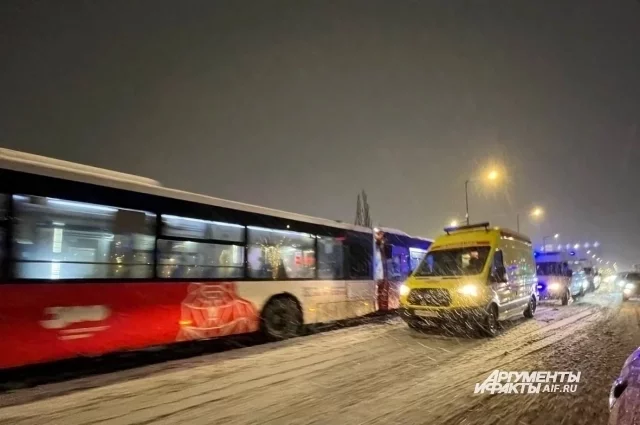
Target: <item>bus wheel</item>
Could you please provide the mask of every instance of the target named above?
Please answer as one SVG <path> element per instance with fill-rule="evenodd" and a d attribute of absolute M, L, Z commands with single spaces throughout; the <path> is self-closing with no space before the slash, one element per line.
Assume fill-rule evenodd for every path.
<path fill-rule="evenodd" d="M 301 333 L 303 323 L 302 314 L 297 303 L 292 297 L 286 296 L 279 296 L 270 300 L 263 310 L 262 315 L 262 331 L 268 339 L 277 341 L 299 336 Z"/>
<path fill-rule="evenodd" d="M 524 317 L 529 318 L 533 318 L 537 306 L 537 302 L 536 301 L 535 296 L 531 296 L 526 309 L 524 312 Z"/>
<path fill-rule="evenodd" d="M 568 305 L 571 296 L 568 288 L 562 296 L 561 300 L 561 304 L 564 306 Z"/>

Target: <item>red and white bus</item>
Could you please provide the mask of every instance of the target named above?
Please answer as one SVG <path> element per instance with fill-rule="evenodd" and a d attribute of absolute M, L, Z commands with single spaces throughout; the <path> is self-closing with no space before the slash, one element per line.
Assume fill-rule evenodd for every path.
<path fill-rule="evenodd" d="M 377 309 L 376 283 L 373 277 L 374 237 L 371 229 L 169 189 L 150 179 L 8 150 L 0 148 L 0 278 L 0 369 L 85 355 L 92 356 L 114 351 L 138 349 L 181 341 L 205 339 L 261 330 L 274 340 L 297 336 L 304 324 L 333 321 L 369 314 Z M 406 237 L 403 242 L 425 251 L 429 240 Z"/>

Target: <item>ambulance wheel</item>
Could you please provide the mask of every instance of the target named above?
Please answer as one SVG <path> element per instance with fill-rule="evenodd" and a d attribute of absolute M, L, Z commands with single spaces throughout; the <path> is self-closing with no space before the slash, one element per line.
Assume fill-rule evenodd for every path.
<path fill-rule="evenodd" d="M 498 333 L 498 310 L 496 304 L 491 304 L 488 308 L 484 319 L 484 323 L 482 324 L 481 329 L 483 334 L 488 337 L 495 337 Z"/>
<path fill-rule="evenodd" d="M 536 310 L 537 304 L 535 297 L 536 296 L 531 296 L 529 301 L 527 307 L 524 312 L 524 317 L 529 318 L 533 318 Z"/>

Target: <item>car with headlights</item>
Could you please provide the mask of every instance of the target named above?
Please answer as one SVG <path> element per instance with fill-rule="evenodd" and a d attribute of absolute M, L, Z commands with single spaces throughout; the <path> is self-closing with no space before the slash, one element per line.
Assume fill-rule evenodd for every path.
<path fill-rule="evenodd" d="M 588 288 L 588 281 L 584 272 L 579 271 L 574 273 L 569 266 L 568 261 L 564 258 L 566 254 L 562 252 L 544 252 L 542 253 L 536 253 L 536 272 L 538 281 L 537 288 L 541 300 L 560 300 L 562 305 L 568 305 L 571 299 L 584 295 Z"/>
<path fill-rule="evenodd" d="M 627 358 L 617 379 L 614 381 L 610 390 L 609 401 L 610 414 L 609 417 L 609 425 L 630 425 L 640 423 L 640 348 L 638 348 Z"/>
<path fill-rule="evenodd" d="M 613 290 L 617 289 L 616 282 L 618 280 L 619 274 L 619 273 L 610 273 L 603 276 L 602 281 L 606 286 L 608 290 Z"/>
<path fill-rule="evenodd" d="M 622 290 L 623 296 L 623 300 L 628 300 L 633 297 L 640 295 L 640 273 L 636 272 L 623 272 L 617 274 L 614 283 L 618 289 Z"/>
<path fill-rule="evenodd" d="M 479 224 L 445 229 L 445 233 L 436 239 L 419 265 L 400 289 L 400 316 L 412 329 L 418 329 L 425 325 L 452 322 L 479 330 L 490 337 L 498 334 L 498 322 L 516 317 L 533 317 L 538 301 L 536 287 L 535 265 L 531 241 L 528 237 L 508 229 L 491 228 L 488 222 Z"/>
<path fill-rule="evenodd" d="M 598 271 L 593 277 L 593 290 L 595 291 L 599 289 L 603 279 L 602 273 Z"/>
<path fill-rule="evenodd" d="M 596 291 L 599 287 L 602 279 L 600 273 L 593 267 L 583 267 L 583 271 L 589 283 L 587 292 Z"/>
<path fill-rule="evenodd" d="M 571 271 L 570 273 L 571 277 L 570 286 L 571 287 L 570 291 L 573 298 L 582 297 L 593 288 L 593 281 L 589 275 L 583 270 L 578 270 L 576 271 Z"/>

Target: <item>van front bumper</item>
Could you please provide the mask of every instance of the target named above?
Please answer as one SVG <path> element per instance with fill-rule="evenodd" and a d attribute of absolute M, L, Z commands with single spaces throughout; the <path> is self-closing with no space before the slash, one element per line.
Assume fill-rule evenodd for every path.
<path fill-rule="evenodd" d="M 410 324 L 415 323 L 427 323 L 431 322 L 438 323 L 454 322 L 459 323 L 484 323 L 487 314 L 487 310 L 481 307 L 452 308 L 437 310 L 427 310 L 405 306 L 401 306 L 398 311 L 401 318 L 406 322 Z M 423 312 L 428 311 L 430 316 L 420 315 L 421 310 Z"/>

